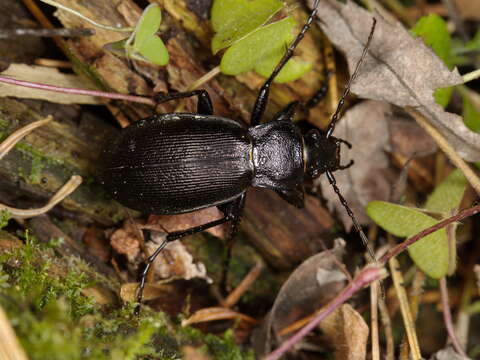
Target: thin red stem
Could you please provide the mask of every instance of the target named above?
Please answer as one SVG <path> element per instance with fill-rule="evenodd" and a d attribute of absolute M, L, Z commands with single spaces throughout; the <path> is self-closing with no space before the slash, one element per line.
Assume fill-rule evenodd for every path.
<path fill-rule="evenodd" d="M 64 93 L 80 95 L 84 95 L 100 97 L 119 100 L 123 100 L 133 102 L 141 103 L 149 105 L 155 106 L 155 102 L 150 98 L 132 95 L 105 92 L 101 91 L 93 90 L 70 88 L 44 84 L 40 83 L 32 82 L 21 80 L 0 76 L 0 82 L 6 83 L 14 85 L 21 86 L 43 90 Z"/>

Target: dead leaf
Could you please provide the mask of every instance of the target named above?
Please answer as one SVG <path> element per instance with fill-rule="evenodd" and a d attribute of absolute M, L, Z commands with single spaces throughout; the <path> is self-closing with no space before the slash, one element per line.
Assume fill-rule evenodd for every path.
<path fill-rule="evenodd" d="M 204 279 L 209 284 L 213 283 L 212 279 L 208 277 L 206 268 L 204 264 L 200 262 L 195 263 L 193 257 L 180 240 L 176 240 L 167 244 L 165 248 L 160 253 L 156 258 L 152 265 L 156 276 L 161 279 L 179 279 L 190 280 L 194 278 Z M 149 254 L 153 254 L 158 247 L 160 242 L 149 241 L 145 244 Z"/>
<path fill-rule="evenodd" d="M 224 217 L 223 213 L 216 207 L 202 209 L 194 212 L 176 215 L 151 215 L 148 220 L 148 225 L 158 225 L 168 233 L 187 229 L 207 223 L 211 221 L 214 221 Z M 223 239 L 226 235 L 229 224 L 224 224 L 205 230 L 215 236 Z"/>
<path fill-rule="evenodd" d="M 470 360 L 470 358 L 466 357 L 463 356 L 457 353 L 453 348 L 449 347 L 445 349 L 443 349 L 434 354 L 430 359 L 433 360 Z"/>
<path fill-rule="evenodd" d="M 345 4 L 330 0 L 320 1 L 318 14 L 320 19 L 319 24 L 329 38 L 346 56 L 350 71 L 353 70 L 361 55 L 371 28 L 374 16 L 377 20 L 377 25 L 369 51 L 358 77 L 352 86 L 352 92 L 363 98 L 385 101 L 401 107 L 411 106 L 416 108 L 436 126 L 448 140 L 462 158 L 468 161 L 480 161 L 480 135 L 471 131 L 465 126 L 461 117 L 447 112 L 433 100 L 434 89 L 461 84 L 463 81 L 456 69 L 451 72 L 427 45 L 419 38 L 413 38 L 399 21 L 386 20 L 377 13 L 370 13 L 350 1 Z"/>
<path fill-rule="evenodd" d="M 369 331 L 368 325 L 359 313 L 349 304 L 344 304 L 327 317 L 319 326 L 335 350 L 334 357 L 337 360 L 365 360 L 366 354 Z"/>
<path fill-rule="evenodd" d="M 114 231 L 110 237 L 110 243 L 113 249 L 120 254 L 125 255 L 130 263 L 139 263 L 137 258 L 140 253 L 140 243 L 138 237 L 139 236 L 138 231 L 130 221 L 126 221 L 123 225 L 123 227 L 118 229 Z"/>
<path fill-rule="evenodd" d="M 335 246 L 332 250 L 319 253 L 307 259 L 294 271 L 283 285 L 278 294 L 262 329 L 254 338 L 255 346 L 258 354 L 270 352 L 272 345 L 271 333 L 278 344 L 282 338 L 278 335 L 282 329 L 291 324 L 297 320 L 313 313 L 333 298 L 343 287 L 345 282 L 346 276 L 338 267 L 338 261 L 340 261 L 345 250 L 345 241 L 338 238 L 335 242 Z"/>
<path fill-rule="evenodd" d="M 405 114 L 407 117 L 399 116 L 393 116 L 388 123 L 390 135 L 390 140 L 391 152 L 399 154 L 406 158 L 426 156 L 434 153 L 438 148 L 434 140 L 427 134 L 425 130 L 418 125 L 415 121 Z"/>
<path fill-rule="evenodd" d="M 77 75 L 61 73 L 55 68 L 21 64 L 11 64 L 8 69 L 1 73 L 2 76 L 10 77 L 18 80 L 22 80 L 44 84 L 59 86 L 63 87 L 84 89 L 88 81 Z M 103 104 L 99 98 L 90 96 L 82 95 L 68 94 L 29 88 L 20 86 L 0 83 L 0 97 L 12 96 L 12 97 L 44 100 L 55 103 L 66 104 L 78 104 L 101 105 Z M 92 85 L 91 89 L 95 89 Z"/>
<path fill-rule="evenodd" d="M 341 155 L 342 163 L 347 163 L 351 158 L 356 163 L 349 168 L 335 173 L 337 183 L 352 210 L 360 223 L 369 223 L 370 219 L 366 214 L 364 208 L 371 200 L 388 200 L 391 192 L 391 185 L 398 174 L 390 167 L 388 155 L 385 151 L 390 149 L 388 119 L 393 116 L 392 107 L 387 103 L 375 101 L 367 101 L 357 105 L 346 112 L 342 121 L 337 125 L 335 136 L 347 140 L 354 146 L 350 151 L 346 146 L 342 146 Z M 352 225 L 351 219 L 347 214 L 325 176 L 319 178 L 323 195 L 331 209 L 335 208 L 344 225 L 348 230 Z"/>
<path fill-rule="evenodd" d="M 235 319 L 245 321 L 251 324 L 255 324 L 258 323 L 258 320 L 246 315 L 237 312 L 227 308 L 219 307 L 211 307 L 197 310 L 193 315 L 186 319 L 182 320 L 182 326 L 188 326 L 193 324 L 198 323 L 213 321 L 231 319 Z"/>

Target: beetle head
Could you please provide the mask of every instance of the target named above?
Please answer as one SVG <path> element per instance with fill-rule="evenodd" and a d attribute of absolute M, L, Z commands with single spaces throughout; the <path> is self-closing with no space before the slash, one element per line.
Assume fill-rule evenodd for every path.
<path fill-rule="evenodd" d="M 311 178 L 316 178 L 327 171 L 332 172 L 340 169 L 344 169 L 352 165 L 353 161 L 346 165 L 340 165 L 340 147 L 342 143 L 346 144 L 350 148 L 352 148 L 350 144 L 344 140 L 332 136 L 328 137 L 321 133 L 316 128 L 308 132 L 304 137 L 304 151 L 306 163 L 306 174 Z"/>

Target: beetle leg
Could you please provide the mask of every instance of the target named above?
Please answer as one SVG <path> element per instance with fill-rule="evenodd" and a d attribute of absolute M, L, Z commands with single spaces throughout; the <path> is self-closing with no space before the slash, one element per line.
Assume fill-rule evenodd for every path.
<path fill-rule="evenodd" d="M 154 98 L 157 104 L 157 106 L 162 103 L 172 100 L 186 98 L 194 96 L 198 96 L 197 112 L 198 114 L 207 115 L 213 115 L 213 107 L 211 99 L 207 91 L 203 89 L 195 90 L 187 92 L 170 93 L 166 94 L 162 93 L 155 95 Z"/>
<path fill-rule="evenodd" d="M 285 200 L 298 208 L 304 208 L 304 200 L 305 190 L 303 184 L 301 184 L 296 187 L 292 189 L 290 189 L 276 190 L 277 194 Z"/>
<path fill-rule="evenodd" d="M 316 0 L 313 5 L 313 9 L 314 8 L 302 29 L 295 39 L 289 47 L 284 55 L 275 68 L 270 76 L 265 82 L 261 88 L 253 108 L 250 122 L 250 126 L 255 126 L 259 124 L 265 110 L 268 100 L 270 87 L 273 81 L 278 74 L 286 64 L 293 55 L 295 49 L 299 43 L 303 38 L 310 27 L 316 16 L 317 12 L 317 7 L 320 0 Z"/>
<path fill-rule="evenodd" d="M 226 242 L 224 261 L 224 263 L 220 285 L 223 290 L 227 290 L 227 278 L 229 266 L 231 261 L 232 253 L 235 237 L 238 231 L 238 227 L 240 223 L 243 211 L 245 204 L 246 197 L 246 193 L 243 193 L 240 197 L 229 203 L 219 207 L 220 210 L 225 213 L 226 216 L 231 218 L 230 232 Z"/>
<path fill-rule="evenodd" d="M 226 216 L 218 220 L 212 221 L 205 224 L 201 225 L 188 229 L 169 233 L 164 240 L 155 251 L 154 253 L 147 258 L 144 269 L 141 274 L 139 286 L 137 292 L 137 300 L 138 304 L 135 310 L 135 314 L 139 315 L 141 301 L 142 301 L 146 280 L 147 275 L 152 263 L 154 262 L 156 258 L 165 247 L 168 243 L 193 234 L 201 232 L 212 227 L 220 225 L 233 219 L 233 214 L 226 214 Z"/>

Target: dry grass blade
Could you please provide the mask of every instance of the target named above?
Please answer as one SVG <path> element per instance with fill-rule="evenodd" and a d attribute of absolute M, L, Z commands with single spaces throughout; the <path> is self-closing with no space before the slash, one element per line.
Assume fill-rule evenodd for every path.
<path fill-rule="evenodd" d="M 415 329 L 415 326 L 408 301 L 407 296 L 405 289 L 403 285 L 403 277 L 400 271 L 399 272 L 400 265 L 395 258 L 390 258 L 389 263 L 392 277 L 399 301 L 403 320 L 407 335 L 408 340 L 410 347 L 412 358 L 415 360 L 419 360 L 422 358 L 421 356 L 418 339 Z"/>
<path fill-rule="evenodd" d="M 27 357 L 23 349 L 18 341 L 14 331 L 3 309 L 0 306 L 0 359 L 5 360 L 27 360 Z"/>

